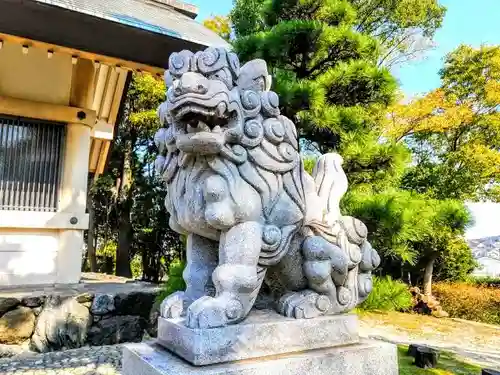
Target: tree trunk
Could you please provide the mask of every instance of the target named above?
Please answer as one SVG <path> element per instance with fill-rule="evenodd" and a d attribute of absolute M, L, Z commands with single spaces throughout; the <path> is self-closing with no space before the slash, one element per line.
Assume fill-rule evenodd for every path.
<path fill-rule="evenodd" d="M 133 142 L 128 141 L 125 149 L 121 176 L 117 193 L 118 206 L 118 240 L 116 254 L 116 275 L 119 276 L 131 278 L 132 274 L 130 264 L 130 256 L 131 244 L 133 237 L 131 218 L 132 202 L 132 181 L 133 183 L 132 166 L 133 150 L 132 148 Z"/>
<path fill-rule="evenodd" d="M 438 253 L 435 253 L 430 256 L 426 265 L 424 273 L 423 286 L 423 290 L 425 295 L 429 295 L 429 297 L 432 293 L 432 280 L 434 264 L 438 256 Z"/>
<path fill-rule="evenodd" d="M 131 278 L 132 274 L 130 264 L 130 253 L 132 238 L 132 227 L 130 219 L 130 206 L 126 203 L 122 205 L 122 209 L 120 211 L 119 223 L 118 228 L 118 241 L 116 255 L 116 275 L 124 277 Z"/>
<path fill-rule="evenodd" d="M 87 240 L 87 256 L 89 263 L 91 272 L 97 272 L 98 270 L 96 254 L 95 243 L 95 211 L 91 199 L 91 195 L 89 192 L 87 199 L 88 204 L 89 222 L 89 226 Z"/>

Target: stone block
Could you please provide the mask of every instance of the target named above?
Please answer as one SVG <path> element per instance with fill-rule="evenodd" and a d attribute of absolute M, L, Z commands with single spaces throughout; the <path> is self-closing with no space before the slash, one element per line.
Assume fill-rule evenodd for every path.
<path fill-rule="evenodd" d="M 139 316 L 114 316 L 107 318 L 102 318 L 91 327 L 88 334 L 87 342 L 91 345 L 95 346 L 108 345 L 112 345 L 127 342 L 140 342 L 143 336 L 146 321 Z"/>
<path fill-rule="evenodd" d="M 5 313 L 14 308 L 21 303 L 19 300 L 15 298 L 9 298 L 0 297 L 0 317 Z"/>
<path fill-rule="evenodd" d="M 157 295 L 157 291 L 145 291 L 141 292 L 118 293 L 114 298 L 114 305 L 115 309 L 114 314 L 119 315 L 128 315 L 135 316 L 135 315 L 143 317 L 144 319 L 148 319 L 151 308 L 155 301 Z"/>
<path fill-rule="evenodd" d="M 285 318 L 272 311 L 261 311 L 253 310 L 247 319 L 240 324 L 218 328 L 206 329 L 189 329 L 183 323 L 184 319 L 168 319 L 160 318 L 158 328 L 158 342 L 182 358 L 195 365 L 203 365 L 269 356 L 302 351 L 340 346 L 359 342 L 358 327 L 358 319 L 356 315 L 345 315 L 327 316 L 314 319 L 301 319 Z"/>
<path fill-rule="evenodd" d="M 105 315 L 115 310 L 114 297 L 112 294 L 96 294 L 93 300 L 91 307 L 91 313 L 94 315 Z"/>
<path fill-rule="evenodd" d="M 31 309 L 21 306 L 4 314 L 0 319 L 0 344 L 19 344 L 30 338 L 34 330 L 35 324 L 35 316 Z"/>
<path fill-rule="evenodd" d="M 92 318 L 88 308 L 80 304 L 74 298 L 63 298 L 59 296 L 51 295 L 46 299 L 43 310 L 39 315 L 37 321 L 35 331 L 31 339 L 33 349 L 42 353 L 46 352 L 55 351 L 63 349 L 72 349 L 82 347 L 86 340 L 88 331 L 92 322 Z"/>
<path fill-rule="evenodd" d="M 122 375 L 271 375 L 398 375 L 397 349 L 395 345 L 387 343 L 374 341 L 363 341 L 358 344 L 289 354 L 199 367 L 193 366 L 160 346 L 153 343 L 130 344 L 124 347 Z"/>

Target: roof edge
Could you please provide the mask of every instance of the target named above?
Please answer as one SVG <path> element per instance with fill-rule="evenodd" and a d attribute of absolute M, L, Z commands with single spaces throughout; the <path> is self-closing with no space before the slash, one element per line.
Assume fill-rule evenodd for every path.
<path fill-rule="evenodd" d="M 199 12 L 199 8 L 196 6 L 192 4 L 177 0 L 145 0 L 150 2 L 169 6 L 179 12 L 193 19 L 197 17 Z"/>

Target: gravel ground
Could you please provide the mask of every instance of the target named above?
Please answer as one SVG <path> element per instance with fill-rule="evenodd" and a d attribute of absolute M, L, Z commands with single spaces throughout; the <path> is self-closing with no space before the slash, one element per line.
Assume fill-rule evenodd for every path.
<path fill-rule="evenodd" d="M 114 346 L 90 347 L 53 353 L 24 355 L 9 359 L 0 359 L 0 375 L 119 375 L 121 367 L 121 358 L 122 352 L 120 344 Z"/>

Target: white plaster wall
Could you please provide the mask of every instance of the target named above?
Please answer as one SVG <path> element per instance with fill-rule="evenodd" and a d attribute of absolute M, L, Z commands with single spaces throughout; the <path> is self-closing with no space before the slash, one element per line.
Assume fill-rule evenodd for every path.
<path fill-rule="evenodd" d="M 52 284 L 57 282 L 57 259 L 59 244 L 59 231 L 4 229 L 0 229 L 0 287 L 5 286 L 47 284 Z"/>

